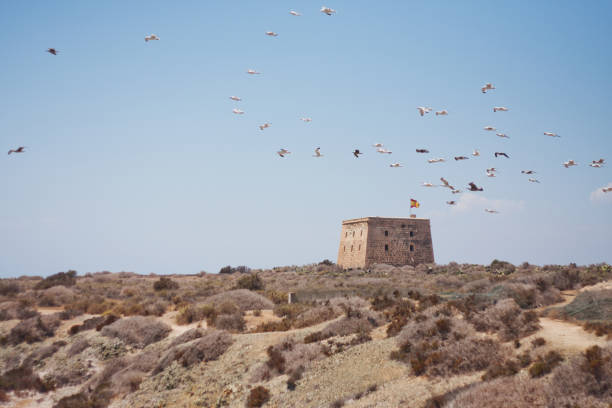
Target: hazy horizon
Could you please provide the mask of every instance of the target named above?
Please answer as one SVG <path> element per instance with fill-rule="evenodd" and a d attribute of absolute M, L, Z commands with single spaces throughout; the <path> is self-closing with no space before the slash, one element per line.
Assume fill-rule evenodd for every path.
<path fill-rule="evenodd" d="M 611 3 L 535 2 L 391 2 L 374 7 L 372 2 L 337 0 L 324 4 L 338 11 L 331 17 L 318 11 L 324 3 L 273 1 L 262 3 L 149 2 L 0 2 L 0 59 L 0 138 L 5 151 L 26 145 L 26 153 L 4 155 L 0 161 L 0 181 L 4 190 L 0 205 L 0 276 L 45 275 L 72 269 L 82 274 L 99 271 L 192 274 L 203 270 L 214 273 L 227 264 L 263 268 L 336 260 L 342 220 L 369 216 L 408 217 L 411 197 L 422 203 L 414 213 L 431 221 L 435 261 L 486 264 L 494 259 L 537 264 L 592 264 L 612 261 L 612 193 L 601 193 L 601 187 L 612 186 L 612 117 L 608 111 L 612 85 L 609 76 L 612 59 Z M 440 176 L 464 191 L 471 180 L 485 191 L 452 195 L 447 188 L 421 188 L 421 182 L 440 183 Z M 448 116 L 418 115 L 417 105 L 449 110 Z M 482 129 L 490 124 L 511 137 L 504 140 Z M 377 154 L 371 144 L 381 142 L 392 154 Z M 526 169 L 535 170 L 539 184 L 527 182 Z M 605 157 L 606 166 L 592 169 L 587 163 Z M 479 87 L 491 81 L 497 88 L 483 95 Z M 486 177 L 485 168 L 498 167 L 497 178 Z M 446 163 L 428 164 L 427 158 L 446 157 Z M 283 159 L 275 154 L 281 147 L 293 152 Z M 509 153 L 510 159 L 492 157 L 495 151 Z M 563 168 L 562 162 L 575 159 L 577 167 Z M 158 34 L 160 41 L 143 41 L 148 34 Z M 510 111 L 493 113 L 493 106 L 507 106 Z M 357 160 L 351 153 L 356 147 L 365 154 Z M 60 51 L 56 57 L 44 51 L 50 46 Z M 561 138 L 544 137 L 543 132 L 557 132 Z M 431 154 L 416 154 L 415 148 L 428 148 Z M 460 154 L 471 157 L 464 162 L 451 159 Z M 262 131 L 257 127 L 267 121 L 273 126 Z M 325 157 L 312 158 L 315 146 Z M 498 209 L 500 214 L 486 214 L 484 208 Z M 245 111 L 244 116 L 231 113 L 234 107 Z M 298 18 L 288 14 L 291 9 L 303 13 Z M 265 36 L 266 31 L 278 32 L 278 37 Z M 247 68 L 263 74 L 247 75 Z M 470 156 L 475 147 L 482 156 Z"/>

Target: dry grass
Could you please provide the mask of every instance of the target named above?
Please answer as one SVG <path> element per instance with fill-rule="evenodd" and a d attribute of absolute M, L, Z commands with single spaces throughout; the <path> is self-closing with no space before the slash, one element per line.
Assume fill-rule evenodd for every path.
<path fill-rule="evenodd" d="M 470 320 L 476 329 L 480 331 L 494 332 L 498 333 L 502 341 L 508 341 L 518 339 L 534 332 L 539 329 L 537 313 L 530 311 L 523 311 L 513 299 L 505 299 L 500 301 L 495 305 L 487 309 L 483 312 L 473 315 Z"/>

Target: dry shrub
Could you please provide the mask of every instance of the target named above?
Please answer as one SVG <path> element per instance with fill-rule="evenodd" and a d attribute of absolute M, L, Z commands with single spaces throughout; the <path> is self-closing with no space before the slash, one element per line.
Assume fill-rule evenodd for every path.
<path fill-rule="evenodd" d="M 4 280 L 0 281 L 0 296 L 12 297 L 15 296 L 20 293 L 21 289 L 21 288 L 17 282 L 7 280 Z"/>
<path fill-rule="evenodd" d="M 446 405 L 447 408 L 471 408 L 494 407 L 532 408 L 533 407 L 546 407 L 546 400 L 542 390 L 545 385 L 539 380 L 533 380 L 527 377 L 521 376 L 513 376 L 511 377 L 501 377 L 491 381 L 478 383 L 462 392 Z"/>
<path fill-rule="evenodd" d="M 67 357 L 72 357 L 78 354 L 79 354 L 89 347 L 90 347 L 90 345 L 89 341 L 85 338 L 82 338 L 75 340 L 72 345 L 68 348 L 67 353 Z"/>
<path fill-rule="evenodd" d="M 529 368 L 529 374 L 532 378 L 536 378 L 541 377 L 549 373 L 557 366 L 563 361 L 563 357 L 557 352 L 552 350 L 544 355 L 538 356 L 536 360 Z"/>
<path fill-rule="evenodd" d="M 17 319 L 21 320 L 33 317 L 39 314 L 33 309 L 19 302 L 9 301 L 0 303 L 0 321 L 10 320 Z"/>
<path fill-rule="evenodd" d="M 215 327 L 221 330 L 226 330 L 234 333 L 238 333 L 243 332 L 246 326 L 246 323 L 242 315 L 236 313 L 234 314 L 222 314 L 217 317 L 214 323 Z"/>
<path fill-rule="evenodd" d="M 47 289 L 56 286 L 65 286 L 67 287 L 74 286 L 76 282 L 76 271 L 71 270 L 67 272 L 61 272 L 51 275 L 39 282 L 34 286 L 34 289 L 39 290 Z"/>
<path fill-rule="evenodd" d="M 411 366 L 415 375 L 427 374 L 434 376 L 448 376 L 452 374 L 461 374 L 486 369 L 489 365 L 502 360 L 504 352 L 496 341 L 489 339 L 483 339 L 477 336 L 473 328 L 463 320 L 435 315 L 438 311 L 434 309 L 423 315 L 425 319 L 410 321 L 402 330 L 398 336 L 397 341 L 399 349 L 391 353 L 391 358 L 407 363 Z"/>
<path fill-rule="evenodd" d="M 305 367 L 300 365 L 300 366 L 295 369 L 289 376 L 288 380 L 287 381 L 287 388 L 292 391 L 296 388 L 297 384 L 296 384 L 302 377 L 305 370 Z"/>
<path fill-rule="evenodd" d="M 565 268 L 557 271 L 552 274 L 552 285 L 559 290 L 567 290 L 572 289 L 577 286 L 580 282 L 580 271 L 576 269 L 569 269 Z"/>
<path fill-rule="evenodd" d="M 73 290 L 64 286 L 54 286 L 50 288 L 45 290 L 41 294 L 38 302 L 39 306 L 44 306 L 42 307 L 51 306 L 57 306 L 69 304 L 73 302 L 77 298 Z"/>
<path fill-rule="evenodd" d="M 271 300 L 275 305 L 286 304 L 288 301 L 288 293 L 283 291 L 273 290 L 268 290 L 264 292 L 264 296 Z"/>
<path fill-rule="evenodd" d="M 43 315 L 29 318 L 22 321 L 12 328 L 8 336 L 7 341 L 9 344 L 16 345 L 23 342 L 32 343 L 42 341 L 46 338 L 55 336 L 55 331 L 61 323 L 59 318 L 54 315 Z"/>
<path fill-rule="evenodd" d="M 245 289 L 253 291 L 262 290 L 264 289 L 264 283 L 257 273 L 250 273 L 239 278 L 236 284 L 236 289 Z"/>
<path fill-rule="evenodd" d="M 502 362 L 495 362 L 488 367 L 487 371 L 483 374 L 482 379 L 484 381 L 488 381 L 499 377 L 506 376 L 512 376 L 519 372 L 521 367 L 519 362 L 512 360 L 506 360 Z"/>
<path fill-rule="evenodd" d="M 273 309 L 274 305 L 272 301 L 263 296 L 246 289 L 239 289 L 220 293 L 206 299 L 206 304 L 217 305 L 227 302 L 231 302 L 237 305 L 240 310 L 242 311 L 258 309 Z"/>
<path fill-rule="evenodd" d="M 271 332 L 287 331 L 291 329 L 292 325 L 291 321 L 288 319 L 283 319 L 279 321 L 273 321 L 265 322 L 260 324 L 251 331 L 252 333 Z"/>
<path fill-rule="evenodd" d="M 214 322 L 217 316 L 217 312 L 213 306 L 209 305 L 189 305 L 180 309 L 176 319 L 177 324 L 188 324 L 206 319 L 211 326 Z"/>
<path fill-rule="evenodd" d="M 178 336 L 170 343 L 169 348 L 197 339 L 202 337 L 206 331 L 205 329 L 197 328 L 187 330 L 187 331 Z"/>
<path fill-rule="evenodd" d="M 280 304 L 275 306 L 273 310 L 274 315 L 284 318 L 295 319 L 299 315 L 310 308 L 304 304 L 298 303 L 294 303 L 290 304 L 286 303 L 284 304 Z"/>
<path fill-rule="evenodd" d="M 0 375 L 0 390 L 7 392 L 14 391 L 33 390 L 44 393 L 53 389 L 53 385 L 41 380 L 39 376 L 33 372 L 31 365 L 24 362 L 21 366 L 7 371 L 4 374 Z"/>
<path fill-rule="evenodd" d="M 250 408 L 255 408 L 260 407 L 267 402 L 270 398 L 270 393 L 268 389 L 262 386 L 258 386 L 253 388 L 250 393 L 246 403 L 246 406 Z"/>
<path fill-rule="evenodd" d="M 135 317 L 124 318 L 116 321 L 110 325 L 106 326 L 101 330 L 101 334 L 108 337 L 117 337 L 125 343 L 139 348 L 143 348 L 149 344 L 159 341 L 166 337 L 171 330 L 169 326 L 151 317 L 144 317 L 139 316 Z"/>
<path fill-rule="evenodd" d="M 382 320 L 378 313 L 367 310 L 353 310 L 349 309 L 346 316 L 336 321 L 329 323 L 322 331 L 322 333 L 326 338 L 336 336 L 345 336 L 356 333 L 370 333 L 372 329 L 378 327 L 382 322 Z"/>
<path fill-rule="evenodd" d="M 514 340 L 523 337 L 532 333 L 539 329 L 539 320 L 536 313 L 532 311 L 523 312 L 513 299 L 505 299 L 500 301 L 495 305 L 476 315 L 472 316 L 471 321 L 476 329 L 480 331 L 494 332 L 498 333 L 502 341 Z"/>
<path fill-rule="evenodd" d="M 80 332 L 87 330 L 95 329 L 99 331 L 104 327 L 113 323 L 119 319 L 119 317 L 112 314 L 102 316 L 97 316 L 86 320 L 80 325 L 73 325 L 69 330 L 69 335 L 74 335 Z"/>
<path fill-rule="evenodd" d="M 8 395 L 7 395 L 5 391 L 1 390 L 0 391 L 0 403 L 5 403 L 10 401 L 10 399 Z"/>
<path fill-rule="evenodd" d="M 160 277 L 159 281 L 154 282 L 153 287 L 155 291 L 168 290 L 175 290 L 179 288 L 179 284 L 171 279 L 166 277 Z"/>
<path fill-rule="evenodd" d="M 36 349 L 25 358 L 23 365 L 37 365 L 44 360 L 54 355 L 60 348 L 64 347 L 67 343 L 64 341 L 56 341 L 51 344 L 42 346 Z"/>
<path fill-rule="evenodd" d="M 173 362 L 178 361 L 182 366 L 187 367 L 203 362 L 215 360 L 221 356 L 229 347 L 232 343 L 232 337 L 226 332 L 212 329 L 208 329 L 201 332 L 201 336 L 196 339 L 170 348 L 163 356 L 153 371 L 154 374 L 161 372 Z"/>
<path fill-rule="evenodd" d="M 256 368 L 251 378 L 251 382 L 258 382 L 268 380 L 273 377 L 286 373 L 290 375 L 297 370 L 303 371 L 303 367 L 306 367 L 309 362 L 321 359 L 325 357 L 325 347 L 319 344 L 309 344 L 297 343 L 293 338 L 288 338 L 280 343 L 267 348 L 268 358 L 266 362 Z"/>
<path fill-rule="evenodd" d="M 537 337 L 531 341 L 532 347 L 535 348 L 540 347 L 546 344 L 546 340 L 545 339 L 541 337 Z"/>
<path fill-rule="evenodd" d="M 609 339 L 612 335 L 612 322 L 587 321 L 583 324 L 583 328 L 588 332 L 593 332 L 597 336 L 602 336 L 607 335 Z"/>
<path fill-rule="evenodd" d="M 401 330 L 407 323 L 411 317 L 412 317 L 416 310 L 414 305 L 411 301 L 407 300 L 398 300 L 394 305 L 392 309 L 385 311 L 385 316 L 390 322 L 387 328 L 387 337 L 392 337 L 398 334 Z"/>
<path fill-rule="evenodd" d="M 563 314 L 569 317 L 580 320 L 599 321 L 610 321 L 612 318 L 612 289 L 608 289 L 604 290 L 581 291 L 572 302 L 563 308 Z"/>
<path fill-rule="evenodd" d="M 306 310 L 298 315 L 293 322 L 293 327 L 297 328 L 301 328 L 308 327 L 333 319 L 340 314 L 340 310 L 336 310 L 330 306 L 318 306 L 311 309 Z"/>

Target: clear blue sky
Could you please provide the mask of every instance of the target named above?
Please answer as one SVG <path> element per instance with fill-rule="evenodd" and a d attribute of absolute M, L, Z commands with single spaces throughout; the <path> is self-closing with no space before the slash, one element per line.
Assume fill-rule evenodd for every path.
<path fill-rule="evenodd" d="M 611 262 L 612 247 L 612 195 L 595 192 L 612 181 L 612 117 L 610 110 L 612 51 L 612 2 L 598 1 L 437 2 L 337 0 L 322 3 L 299 1 L 145 1 L 72 1 L 0 2 L 0 139 L 4 152 L 24 144 L 28 153 L 0 156 L 0 276 L 43 275 L 74 268 L 81 273 L 103 270 L 166 273 L 215 272 L 225 264 L 265 267 L 336 259 L 342 219 L 366 216 L 407 216 L 410 197 L 421 201 L 417 216 L 431 218 L 436 261 L 487 263 L 496 258 L 518 263 Z M 452 195 L 448 189 L 420 187 L 423 181 L 438 183 L 441 175 L 463 190 L 470 180 L 485 188 L 481 193 Z M 417 105 L 449 110 L 448 117 L 418 116 Z M 451 157 L 469 154 L 478 147 L 482 157 L 456 163 Z M 490 124 L 512 137 L 503 140 L 481 128 Z M 528 183 L 521 169 L 534 169 L 541 184 Z M 381 156 L 370 145 L 381 141 L 394 154 Z M 601 156 L 610 162 L 599 170 L 586 165 Z M 331 18 L 318 11 L 323 4 L 338 10 Z M 483 95 L 479 88 L 489 81 L 498 89 Z M 281 146 L 293 152 L 284 160 L 274 154 Z M 498 167 L 498 178 L 486 178 L 485 168 Z M 427 164 L 431 156 L 452 159 L 446 163 Z M 156 33 L 162 40 L 144 43 L 144 35 Z M 507 152 L 511 159 L 493 159 L 493 151 Z M 564 169 L 563 161 L 574 158 L 580 166 Z M 492 113 L 492 106 L 509 106 L 510 112 Z M 366 154 L 355 160 L 350 152 L 357 147 Z M 51 46 L 61 51 L 56 57 L 43 51 Z M 316 146 L 320 146 L 324 158 L 311 157 Z M 543 131 L 557 132 L 562 138 L 543 137 Z M 417 155 L 415 148 L 428 148 L 431 155 Z M 257 77 L 245 74 L 250 67 L 263 73 Z M 266 121 L 273 125 L 262 132 L 256 127 Z M 495 216 L 484 212 L 484 207 L 500 210 Z M 235 106 L 247 112 L 240 116 L 231 113 Z M 268 30 L 280 33 L 275 39 L 263 34 Z M 290 8 L 303 13 L 299 18 L 289 15 Z M 391 162 L 402 162 L 403 168 L 388 168 Z M 242 102 L 229 101 L 231 94 L 244 98 Z M 444 202 L 454 199 L 460 203 L 451 208 Z M 311 124 L 300 121 L 302 116 L 313 117 Z"/>

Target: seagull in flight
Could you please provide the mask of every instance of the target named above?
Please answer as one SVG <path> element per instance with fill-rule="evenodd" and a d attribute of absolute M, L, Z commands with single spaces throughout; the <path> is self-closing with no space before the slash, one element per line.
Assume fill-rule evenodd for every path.
<path fill-rule="evenodd" d="M 419 112 L 421 116 L 423 116 L 427 113 L 431 112 L 432 110 L 432 108 L 428 107 L 417 107 L 417 109 Z"/>
<path fill-rule="evenodd" d="M 492 172 L 488 172 L 486 173 L 487 177 L 492 177 L 490 178 L 496 177 L 496 174 Z"/>
<path fill-rule="evenodd" d="M 161 39 L 156 35 L 154 34 L 150 34 L 152 35 L 145 36 L 144 41 L 145 39 L 145 42 L 153 41 L 157 41 Z"/>
<path fill-rule="evenodd" d="M 318 147 L 314 150 L 315 154 L 314 153 L 313 157 L 323 157 L 323 156 L 320 152 L 320 147 Z"/>
<path fill-rule="evenodd" d="M 472 154 L 472 156 L 476 156 L 474 157 L 480 156 L 480 154 L 479 150 L 475 149 L 474 150 Z"/>
<path fill-rule="evenodd" d="M 562 137 L 558 135 L 558 134 L 550 132 L 543 132 L 544 135 L 552 137 Z"/>
<path fill-rule="evenodd" d="M 503 112 L 507 112 L 509 109 L 506 107 L 494 107 L 493 110 L 493 112 L 497 112 L 499 111 Z"/>
<path fill-rule="evenodd" d="M 590 163 L 589 166 L 595 168 L 600 168 L 604 165 L 597 163 Z"/>
<path fill-rule="evenodd" d="M 427 182 L 423 182 L 422 185 L 422 187 L 437 187 L 431 183 Z"/>
<path fill-rule="evenodd" d="M 510 138 L 510 137 L 503 133 L 496 133 L 496 137 L 497 136 L 501 138 Z"/>
<path fill-rule="evenodd" d="M 376 149 L 377 152 L 383 154 L 392 154 L 392 151 L 390 151 L 386 149 L 380 147 Z"/>
<path fill-rule="evenodd" d="M 605 193 L 612 192 L 612 187 L 604 187 L 603 186 L 602 191 Z"/>
<path fill-rule="evenodd" d="M 467 188 L 471 191 L 483 191 L 483 189 L 482 187 L 478 187 L 474 182 L 470 182 L 469 184 L 469 188 Z"/>
<path fill-rule="evenodd" d="M 53 55 L 56 55 L 60 52 L 54 48 L 49 48 L 45 51 Z"/>
<path fill-rule="evenodd" d="M 490 83 L 486 83 L 481 89 L 482 93 L 486 93 L 488 90 L 492 90 L 496 88 Z"/>
<path fill-rule="evenodd" d="M 494 154 L 496 158 L 499 156 L 503 156 L 507 158 L 509 158 L 509 157 L 506 153 L 500 152 L 495 152 Z"/>
<path fill-rule="evenodd" d="M 416 149 L 416 152 L 419 153 L 429 153 L 429 150 L 425 149 Z"/>
<path fill-rule="evenodd" d="M 449 205 L 455 205 L 456 203 L 456 201 L 447 201 L 445 202 Z"/>
<path fill-rule="evenodd" d="M 228 98 L 234 101 L 242 101 L 242 99 L 240 97 L 236 96 L 231 96 Z"/>
<path fill-rule="evenodd" d="M 264 35 L 272 37 L 277 37 L 278 35 L 278 33 L 272 31 L 268 31 L 264 33 L 266 34 Z"/>
<path fill-rule="evenodd" d="M 270 127 L 271 125 L 272 124 L 267 122 L 262 125 L 259 125 L 260 130 L 264 131 L 263 130 Z"/>
<path fill-rule="evenodd" d="M 312 122 L 312 118 L 308 117 L 301 117 L 303 118 L 299 118 L 304 122 L 307 123 Z"/>
<path fill-rule="evenodd" d="M 601 158 L 598 160 L 594 160 L 593 159 L 592 164 L 596 164 L 603 165 L 605 163 L 605 159 Z"/>
<path fill-rule="evenodd" d="M 445 159 L 441 158 L 435 158 L 433 159 L 428 159 L 428 163 L 434 163 L 445 162 Z"/>
<path fill-rule="evenodd" d="M 393 163 L 391 164 L 390 165 L 391 168 L 395 168 L 404 167 L 399 163 Z"/>
<path fill-rule="evenodd" d="M 488 213 L 495 214 L 499 213 L 499 211 L 491 209 L 486 209 L 485 207 L 485 211 Z"/>
<path fill-rule="evenodd" d="M 532 175 L 530 174 L 535 174 L 535 171 L 531 170 L 521 170 L 521 173 L 523 174 Z"/>
<path fill-rule="evenodd" d="M 486 171 L 488 173 L 493 173 L 497 171 L 497 169 L 495 168 L 487 168 Z"/>
<path fill-rule="evenodd" d="M 357 158 L 359 158 L 359 154 L 360 155 L 364 154 L 362 152 L 361 153 L 359 149 L 355 149 L 353 152 L 353 155 Z"/>
<path fill-rule="evenodd" d="M 325 6 L 323 6 L 320 11 L 325 14 L 329 16 L 330 16 L 336 13 L 336 10 L 330 8 Z"/>
<path fill-rule="evenodd" d="M 235 108 L 231 111 L 235 114 L 239 114 L 241 115 L 245 113 L 245 112 L 239 109 Z"/>
<path fill-rule="evenodd" d="M 442 110 L 440 111 L 436 111 L 435 114 L 437 116 L 441 115 L 444 116 L 448 115 L 448 111 L 446 110 Z"/>
<path fill-rule="evenodd" d="M 485 126 L 483 129 L 487 131 L 494 131 L 497 129 L 491 126 Z"/>
<path fill-rule="evenodd" d="M 461 193 L 463 191 L 456 189 L 455 189 L 450 192 L 453 194 Z"/>
<path fill-rule="evenodd" d="M 528 181 L 534 183 L 540 183 L 537 179 L 533 178 L 529 178 Z"/>
<path fill-rule="evenodd" d="M 573 160 L 569 160 L 565 162 L 564 161 L 563 166 L 566 168 L 568 168 L 572 166 L 576 166 L 578 164 Z"/>
<path fill-rule="evenodd" d="M 12 154 L 13 153 L 24 153 L 25 151 L 25 147 L 23 146 L 21 146 L 16 149 L 12 149 L 8 151 L 8 155 Z"/>
<path fill-rule="evenodd" d="M 249 68 L 246 72 L 251 75 L 258 75 L 262 73 L 255 71 L 257 70 L 250 69 Z"/>
<path fill-rule="evenodd" d="M 382 148 L 383 146 L 383 144 L 381 143 L 376 143 L 371 146 L 378 148 Z"/>
<path fill-rule="evenodd" d="M 291 153 L 291 152 L 283 148 L 282 148 L 276 153 L 281 157 L 286 157 L 284 156 Z"/>
<path fill-rule="evenodd" d="M 458 161 L 461 160 L 468 160 L 469 158 L 470 157 L 462 156 L 457 156 L 453 158 L 455 159 L 454 160 Z"/>
<path fill-rule="evenodd" d="M 290 10 L 289 13 L 290 14 L 294 16 L 301 16 L 301 13 L 298 12 L 293 10 Z"/>
<path fill-rule="evenodd" d="M 449 182 L 443 177 L 441 177 L 440 180 L 442 181 L 443 185 L 443 187 L 446 187 L 452 190 L 455 190 L 455 187 L 449 184 Z"/>

